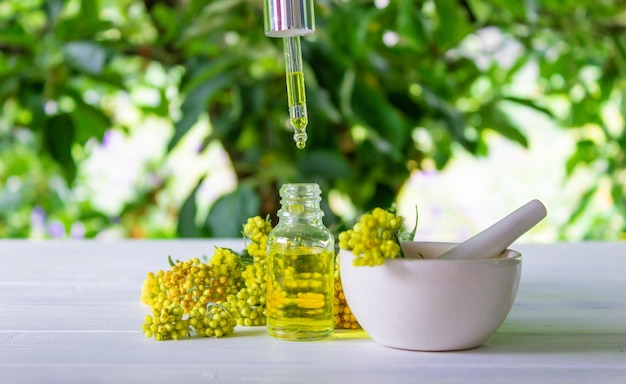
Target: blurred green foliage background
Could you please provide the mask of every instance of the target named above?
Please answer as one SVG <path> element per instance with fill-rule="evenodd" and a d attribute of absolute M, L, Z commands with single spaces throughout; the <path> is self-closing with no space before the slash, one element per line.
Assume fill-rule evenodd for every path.
<path fill-rule="evenodd" d="M 491 153 L 486 136 L 494 132 L 521 147 L 528 147 L 527 130 L 524 119 L 512 118 L 507 106 L 542 114 L 576 142 L 573 150 L 562 166 L 568 178 L 581 169 L 591 170 L 593 178 L 580 188 L 579 200 L 558 229 L 562 240 L 620 239 L 626 234 L 626 3 L 619 0 L 315 0 L 316 34 L 302 40 L 309 113 L 309 140 L 306 150 L 296 150 L 289 127 L 281 40 L 263 36 L 262 0 L 1 0 L 0 11 L 0 237 L 96 237 L 110 232 L 122 237 L 237 237 L 247 216 L 274 214 L 279 207 L 277 192 L 282 183 L 300 181 L 318 182 L 324 192 L 325 223 L 337 230 L 357 214 L 377 206 L 390 207 L 411 175 L 444 169 L 459 150 L 480 158 Z M 577 239 L 568 238 L 566 229 L 586 215 L 592 217 L 587 231 Z M 591 202 L 600 192 L 611 207 L 610 214 L 594 216 Z M 337 198 L 353 208 L 343 215 L 329 203 Z M 519 81 L 532 83 L 531 91 L 515 88 Z M 101 202 L 116 195 L 116 204 Z M 130 139 L 132 147 L 115 146 Z"/>

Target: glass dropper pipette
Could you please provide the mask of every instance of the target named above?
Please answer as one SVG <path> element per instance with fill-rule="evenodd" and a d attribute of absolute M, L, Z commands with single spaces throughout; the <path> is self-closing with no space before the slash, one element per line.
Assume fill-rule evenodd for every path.
<path fill-rule="evenodd" d="M 305 147 L 307 139 L 306 127 L 308 123 L 304 77 L 302 63 L 300 40 L 300 36 L 283 37 L 286 79 L 288 103 L 290 123 L 294 130 L 293 138 L 297 148 L 302 149 Z"/>
<path fill-rule="evenodd" d="M 264 22 L 265 34 L 270 37 L 283 38 L 283 43 L 289 115 L 289 121 L 294 130 L 293 138 L 297 147 L 301 149 L 305 147 L 307 139 L 306 129 L 308 122 L 300 40 L 300 36 L 304 36 L 313 33 L 315 29 L 313 0 L 264 0 Z"/>

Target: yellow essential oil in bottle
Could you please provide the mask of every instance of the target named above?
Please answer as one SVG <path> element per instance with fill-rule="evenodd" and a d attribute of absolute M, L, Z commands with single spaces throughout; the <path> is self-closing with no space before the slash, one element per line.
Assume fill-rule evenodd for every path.
<path fill-rule="evenodd" d="M 316 340 L 327 338 L 332 334 L 334 325 L 334 241 L 331 233 L 322 223 L 323 212 L 319 206 L 321 191 L 317 184 L 304 183 L 302 184 L 286 184 L 280 189 L 281 201 L 281 208 L 278 213 L 279 222 L 270 233 L 268 237 L 268 286 L 266 310 L 267 314 L 267 331 L 271 336 L 282 339 L 299 341 Z"/>

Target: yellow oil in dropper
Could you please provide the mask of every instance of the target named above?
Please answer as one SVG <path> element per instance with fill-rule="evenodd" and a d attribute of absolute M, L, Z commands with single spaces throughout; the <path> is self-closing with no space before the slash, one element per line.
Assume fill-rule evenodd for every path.
<path fill-rule="evenodd" d="M 290 122 L 294 130 L 294 134 L 293 138 L 297 148 L 302 149 L 305 147 L 308 136 L 306 132 L 306 128 L 308 123 L 304 77 L 302 66 L 302 62 L 300 42 L 299 36 L 291 36 L 283 38 L 288 102 Z"/>

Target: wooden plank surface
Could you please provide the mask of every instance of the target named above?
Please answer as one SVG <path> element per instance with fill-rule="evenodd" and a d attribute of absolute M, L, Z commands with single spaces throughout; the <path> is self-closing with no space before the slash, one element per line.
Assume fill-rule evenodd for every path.
<path fill-rule="evenodd" d="M 215 244 L 241 250 L 244 244 L 241 240 L 133 241 L 101 242 L 97 241 L 35 242 L 20 240 L 1 240 L 0 245 L 0 383 L 168 383 L 185 381 L 239 383 L 418 383 L 422 382 L 517 383 L 626 383 L 626 243 L 601 243 L 530 245 L 515 246 L 523 255 L 523 273 L 516 302 L 504 324 L 482 347 L 468 351 L 431 353 L 396 350 L 375 344 L 363 331 L 338 331 L 329 341 L 301 343 L 279 341 L 267 336 L 263 327 L 237 327 L 234 336 L 221 339 L 199 339 L 159 342 L 145 338 L 140 329 L 148 308 L 139 301 L 140 286 L 147 272 L 167 267 L 167 255 L 180 259 L 212 255 Z"/>

